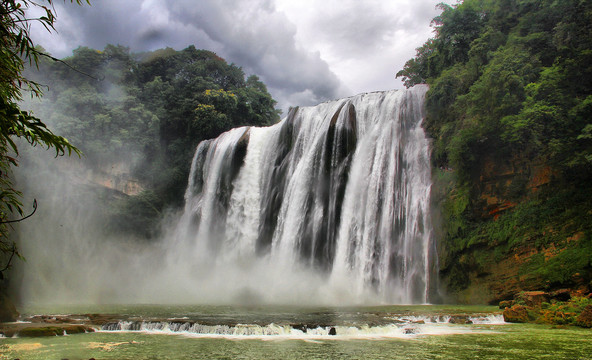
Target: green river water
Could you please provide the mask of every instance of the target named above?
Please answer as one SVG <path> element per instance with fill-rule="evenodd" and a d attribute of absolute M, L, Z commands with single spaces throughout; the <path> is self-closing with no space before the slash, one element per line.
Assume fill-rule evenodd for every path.
<path fill-rule="evenodd" d="M 493 307 L 411 306 L 395 306 L 344 308 L 235 307 L 220 306 L 118 306 L 50 308 L 32 307 L 24 311 L 27 315 L 38 314 L 94 313 L 117 314 L 122 320 L 122 329 L 103 330 L 93 333 L 41 338 L 0 338 L 0 359 L 266 359 L 590 359 L 592 355 L 592 330 L 576 328 L 556 328 L 546 325 L 500 323 L 499 310 Z M 449 319 L 457 317 L 472 319 L 473 324 L 457 324 Z M 197 326 L 175 329 L 169 324 L 198 324 Z M 125 329 L 131 323 L 144 324 L 141 328 Z M 305 324 L 309 331 L 302 330 Z"/>

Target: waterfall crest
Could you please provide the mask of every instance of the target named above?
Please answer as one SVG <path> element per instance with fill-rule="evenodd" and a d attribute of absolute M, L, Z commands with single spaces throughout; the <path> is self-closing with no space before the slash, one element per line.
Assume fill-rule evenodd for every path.
<path fill-rule="evenodd" d="M 266 128 L 244 127 L 231 130 L 217 138 L 200 143 L 193 159 L 183 214 L 169 240 L 169 263 L 192 263 L 192 272 L 204 281 L 195 283 L 207 292 L 209 282 L 221 292 L 226 291 L 240 297 L 255 297 L 264 300 L 276 299 L 283 294 L 307 294 L 346 303 L 376 302 L 381 303 L 428 303 L 433 255 L 432 227 L 429 208 L 431 181 L 428 141 L 421 126 L 424 117 L 423 102 L 428 86 L 417 86 L 411 89 L 363 94 L 310 107 L 292 108 L 287 117 L 277 124 Z"/>

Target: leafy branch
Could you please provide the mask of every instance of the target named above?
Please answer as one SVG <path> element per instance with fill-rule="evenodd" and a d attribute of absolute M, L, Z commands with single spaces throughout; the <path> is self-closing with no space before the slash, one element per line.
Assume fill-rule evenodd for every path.
<path fill-rule="evenodd" d="M 15 254 L 20 257 L 14 241 L 9 240 L 9 229 L 6 224 L 28 218 L 31 214 L 19 220 L 7 220 L 8 216 L 15 212 L 23 216 L 22 204 L 20 200 L 22 193 L 14 188 L 11 177 L 11 168 L 18 165 L 19 150 L 16 139 L 22 139 L 33 147 L 40 145 L 48 149 L 53 148 L 56 156 L 75 154 L 81 156 L 80 150 L 68 142 L 66 138 L 55 134 L 38 118 L 29 112 L 20 109 L 19 102 L 22 98 L 23 91 L 29 92 L 33 98 L 42 96 L 42 85 L 23 77 L 23 71 L 26 63 L 37 68 L 40 56 L 48 56 L 35 47 L 30 35 L 31 23 L 41 23 L 48 32 L 55 31 L 55 15 L 54 0 L 47 0 L 43 3 L 29 0 L 0 0 L 0 253 L 10 257 L 0 273 L 8 268 Z M 34 9 L 41 9 L 44 15 L 37 17 L 26 16 Z M 89 0 L 69 0 L 77 5 L 90 4 Z M 33 214 L 38 206 L 35 201 Z"/>

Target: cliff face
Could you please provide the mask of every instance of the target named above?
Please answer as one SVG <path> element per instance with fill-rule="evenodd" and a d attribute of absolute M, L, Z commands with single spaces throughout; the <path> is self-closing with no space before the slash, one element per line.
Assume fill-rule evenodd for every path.
<path fill-rule="evenodd" d="M 535 161 L 525 160 L 515 156 L 510 162 L 504 162 L 496 161 L 492 158 L 486 158 L 483 162 L 478 181 L 476 184 L 481 212 L 479 216 L 484 219 L 488 220 L 492 219 L 496 221 L 504 211 L 514 208 L 520 202 L 531 197 L 544 187 L 550 184 L 553 177 L 553 172 L 550 166 L 540 159 Z"/>
<path fill-rule="evenodd" d="M 132 196 L 136 196 L 148 189 L 148 186 L 135 176 L 133 172 L 133 163 L 124 159 L 113 159 L 110 161 L 103 161 L 99 163 L 85 161 L 84 159 L 68 158 L 58 162 L 52 163 L 56 167 L 55 171 L 59 176 L 68 178 L 68 181 L 74 186 L 78 186 L 88 188 L 92 188 L 99 192 L 105 192 L 109 193 L 116 198 L 122 198 Z M 38 167 L 42 167 L 42 164 L 37 164 Z"/>
<path fill-rule="evenodd" d="M 586 190 L 562 183 L 557 172 L 543 159 L 528 160 L 515 156 L 510 162 L 504 162 L 488 157 L 482 161 L 480 169 L 474 173 L 472 193 L 473 205 L 468 207 L 464 216 L 473 220 L 456 238 L 444 234 L 440 246 L 440 271 L 450 300 L 465 303 L 496 303 L 502 300 L 511 299 L 520 291 L 569 289 L 572 295 L 585 295 L 591 292 L 590 225 L 592 214 Z M 463 240 L 465 246 L 457 246 Z"/>
<path fill-rule="evenodd" d="M 83 183 L 95 185 L 119 192 L 125 195 L 132 196 L 140 194 L 146 187 L 136 178 L 132 174 L 132 170 L 130 164 L 122 161 L 115 161 L 111 163 L 102 164 L 96 167 L 91 168 L 82 166 L 78 178 Z"/>

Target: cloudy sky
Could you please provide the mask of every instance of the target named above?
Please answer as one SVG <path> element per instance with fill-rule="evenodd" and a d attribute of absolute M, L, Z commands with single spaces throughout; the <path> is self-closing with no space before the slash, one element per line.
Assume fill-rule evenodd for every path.
<path fill-rule="evenodd" d="M 247 74 L 256 74 L 264 81 L 282 109 L 297 105 L 313 105 L 320 102 L 363 92 L 402 88 L 402 82 L 394 76 L 415 53 L 415 49 L 432 36 L 430 20 L 439 13 L 434 6 L 442 0 L 110 0 L 91 0 L 92 6 L 76 6 L 69 3 L 55 2 L 57 32 L 50 35 L 41 26 L 33 27 L 33 38 L 53 55 L 62 58 L 70 55 L 80 45 L 102 50 L 106 44 L 118 44 L 130 47 L 132 51 L 152 50 L 169 47 L 179 50 L 191 45 L 216 52 L 228 61 L 242 67 Z"/>

